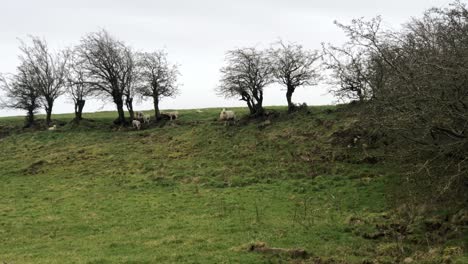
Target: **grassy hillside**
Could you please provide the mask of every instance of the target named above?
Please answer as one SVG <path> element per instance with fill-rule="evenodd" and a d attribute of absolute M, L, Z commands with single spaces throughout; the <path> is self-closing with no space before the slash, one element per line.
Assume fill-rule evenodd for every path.
<path fill-rule="evenodd" d="M 336 137 L 353 123 L 355 117 L 343 110 L 327 107 L 312 107 L 307 111 L 287 115 L 283 107 L 271 108 L 276 114 L 267 122 L 246 120 L 227 126 L 216 120 L 220 109 L 181 110 L 179 120 L 149 126 L 140 131 L 112 126 L 113 112 L 85 114 L 85 119 L 79 127 L 69 123 L 73 115 L 55 115 L 56 122 L 62 125 L 55 131 L 24 131 L 16 127 L 23 121 L 20 117 L 0 118 L 0 261 L 7 263 L 253 263 L 291 261 L 311 263 L 365 263 L 396 263 L 408 257 L 436 263 L 444 258 L 463 263 L 463 240 L 455 239 L 448 243 L 430 246 L 415 232 L 416 243 L 404 243 L 392 234 L 389 193 L 394 189 L 398 166 L 389 162 L 366 162 L 366 156 L 360 147 L 334 143 L 350 139 Z M 272 254 L 248 250 L 262 243 L 270 247 L 289 249 L 300 248 L 309 252 L 308 258 L 297 260 L 287 254 Z M 381 149 L 368 150 L 376 157 L 382 156 Z M 235 109 L 239 115 L 246 114 L 246 109 Z"/>

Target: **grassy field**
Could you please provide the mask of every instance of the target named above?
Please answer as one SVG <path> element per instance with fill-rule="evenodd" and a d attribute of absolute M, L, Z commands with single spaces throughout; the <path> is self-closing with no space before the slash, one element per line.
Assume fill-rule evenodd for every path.
<path fill-rule="evenodd" d="M 139 131 L 111 126 L 116 113 L 106 112 L 84 114 L 85 119 L 78 128 L 71 123 L 72 115 L 54 115 L 54 119 L 61 124 L 56 131 L 21 131 L 13 128 L 22 124 L 22 117 L 0 118 L 0 128 L 3 132 L 0 144 L 0 263 L 99 263 L 347 263 L 373 263 L 394 263 L 429 249 L 427 245 L 399 243 L 397 239 L 372 237 L 379 232 L 375 221 L 389 222 L 389 190 L 395 188 L 394 176 L 398 174 L 398 165 L 385 162 L 374 164 L 363 162 L 365 155 L 358 147 L 349 148 L 333 144 L 335 132 L 348 128 L 355 118 L 334 107 L 324 106 L 288 115 L 283 107 L 269 107 L 278 114 L 268 122 L 242 120 L 236 124 L 227 126 L 216 120 L 220 109 L 182 110 L 178 120 L 149 126 Z M 300 248 L 310 253 L 307 259 L 295 259 L 287 254 L 266 254 L 249 250 L 249 246 L 263 243 L 270 247 L 289 249 Z M 447 256 L 457 263 L 467 261 L 461 254 L 446 251 L 462 249 L 463 239 L 450 244 L 434 247 L 440 259 Z M 247 109 L 235 109 L 241 117 Z M 373 155 L 379 156 L 381 150 L 375 148 Z"/>

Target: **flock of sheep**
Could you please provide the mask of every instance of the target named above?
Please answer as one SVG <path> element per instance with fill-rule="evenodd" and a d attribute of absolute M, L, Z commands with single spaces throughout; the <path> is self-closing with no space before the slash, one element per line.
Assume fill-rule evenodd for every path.
<path fill-rule="evenodd" d="M 135 129 L 140 130 L 143 123 L 144 124 L 149 124 L 151 119 L 151 116 L 142 112 L 137 112 L 135 117 L 132 121 L 132 127 Z M 235 112 L 231 110 L 226 110 L 224 107 L 219 116 L 219 120 L 222 121 L 228 122 L 229 121 L 235 121 L 236 117 Z M 169 120 L 173 120 L 178 119 L 179 115 L 178 111 L 175 111 L 171 112 L 165 112 L 160 114 L 169 118 Z M 54 130 L 56 129 L 52 127 L 48 129 L 50 130 Z M 202 110 L 197 110 L 197 112 L 198 112 Z"/>
<path fill-rule="evenodd" d="M 150 115 L 147 115 L 142 112 L 137 112 L 134 120 L 132 120 L 132 124 L 133 128 L 135 128 L 139 130 L 141 127 L 142 122 L 144 123 L 148 123 L 149 125 L 150 119 Z"/>

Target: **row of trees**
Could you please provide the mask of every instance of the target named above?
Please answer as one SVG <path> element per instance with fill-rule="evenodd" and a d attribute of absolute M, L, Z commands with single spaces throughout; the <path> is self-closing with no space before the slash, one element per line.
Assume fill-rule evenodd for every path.
<path fill-rule="evenodd" d="M 4 91 L 6 97 L 2 101 L 3 106 L 27 111 L 26 126 L 34 126 L 34 115 L 39 108 L 44 107 L 46 114 L 46 123 L 50 125 L 52 112 L 55 100 L 66 93 L 74 101 L 75 121 L 82 120 L 82 113 L 86 100 L 91 97 L 96 97 L 112 101 L 116 106 L 118 114 L 117 124 L 126 124 L 124 106 L 128 111 L 132 120 L 134 116 L 133 109 L 133 99 L 149 97 L 153 99 L 156 118 L 160 118 L 159 103 L 162 98 L 175 96 L 178 92 L 177 80 L 180 74 L 177 65 L 168 62 L 167 55 L 163 50 L 150 53 L 144 52 L 134 52 L 128 45 L 112 36 L 106 30 L 91 33 L 82 38 L 80 44 L 75 47 L 58 52 L 52 52 L 48 47 L 46 41 L 36 37 L 31 37 L 31 44 L 21 42 L 21 53 L 19 57 L 20 63 L 15 74 L 1 75 L 0 80 L 0 89 Z"/>
<path fill-rule="evenodd" d="M 264 89 L 267 85 L 274 83 L 279 83 L 286 87 L 286 96 L 289 112 L 295 111 L 296 106 L 292 101 L 292 96 L 297 87 L 315 85 L 319 79 L 319 65 L 315 62 L 318 62 L 321 56 L 318 52 L 305 50 L 301 45 L 289 43 L 278 42 L 271 48 L 267 50 L 261 50 L 252 47 L 228 51 L 226 58 L 227 65 L 221 69 L 222 76 L 220 84 L 217 88 L 218 94 L 230 98 L 234 97 L 246 102 L 252 116 L 258 116 L 264 113 L 263 105 Z"/>
<path fill-rule="evenodd" d="M 347 35 L 349 40 L 343 47 L 324 46 L 325 60 L 327 67 L 333 72 L 334 92 L 338 97 L 358 100 L 366 105 L 366 112 L 362 116 L 362 122 L 370 128 L 382 130 L 388 135 L 397 135 L 412 146 L 409 158 L 422 161 L 418 172 L 427 176 L 432 197 L 444 197 L 458 193 L 465 193 L 468 180 L 468 11 L 465 4 L 455 0 L 448 8 L 431 8 L 420 18 L 414 18 L 399 31 L 383 29 L 380 17 L 368 21 L 355 20 L 349 25 L 337 24 Z"/>
<path fill-rule="evenodd" d="M 87 98 L 94 97 L 110 100 L 115 104 L 118 114 L 117 124 L 126 124 L 124 108 L 128 109 L 130 120 L 134 118 L 133 104 L 135 98 L 149 98 L 153 100 L 156 119 L 160 119 L 159 103 L 162 98 L 175 96 L 178 92 L 177 78 L 180 74 L 177 66 L 168 62 L 166 52 L 160 51 L 151 53 L 135 52 L 123 42 L 116 39 L 104 30 L 86 35 L 76 47 L 53 53 L 48 47 L 46 41 L 36 37 L 31 37 L 31 44 L 21 43 L 20 63 L 15 74 L 7 76 L 3 74 L 0 79 L 0 88 L 7 94 L 2 106 L 27 110 L 27 126 L 34 125 L 34 113 L 41 107 L 45 108 L 47 125 L 51 123 L 51 117 L 55 99 L 65 94 L 74 101 L 75 121 L 82 120 L 82 112 Z M 308 51 L 298 44 L 278 42 L 266 51 L 253 48 L 236 49 L 227 52 L 227 65 L 221 69 L 222 77 L 217 91 L 221 96 L 239 98 L 247 103 L 252 116 L 258 116 L 264 113 L 263 104 L 264 88 L 271 83 L 281 83 L 286 89 L 286 97 L 289 111 L 294 111 L 296 106 L 292 101 L 292 96 L 297 87 L 315 85 L 319 78 L 319 67 L 317 63 L 321 56 L 317 51 Z"/>

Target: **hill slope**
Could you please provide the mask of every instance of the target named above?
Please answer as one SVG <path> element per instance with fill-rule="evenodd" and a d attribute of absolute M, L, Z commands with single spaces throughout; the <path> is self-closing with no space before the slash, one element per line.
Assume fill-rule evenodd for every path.
<path fill-rule="evenodd" d="M 304 261 L 312 263 L 334 262 L 359 263 L 374 259 L 390 263 L 401 260 L 420 249 L 418 245 L 405 245 L 406 249 L 393 238 L 386 237 L 375 221 L 384 226 L 389 219 L 387 193 L 394 187 L 392 180 L 397 171 L 397 166 L 383 162 L 374 165 L 364 162 L 365 156 L 358 146 L 342 147 L 333 144 L 338 131 L 346 129 L 354 120 L 353 116 L 333 107 L 313 107 L 309 111 L 288 115 L 282 107 L 273 109 L 276 114 L 267 122 L 244 120 L 229 126 L 215 120 L 220 109 L 182 110 L 179 120 L 149 126 L 140 131 L 111 127 L 114 112 L 87 114 L 79 128 L 69 123 L 72 115 L 56 115 L 56 122 L 66 124 L 55 131 L 27 131 L 7 133 L 8 128 L 22 122 L 20 118 L 2 118 L 0 123 L 4 131 L 0 143 L 0 260 L 9 263 L 250 263 L 291 260 L 288 254 L 268 254 L 248 251 L 263 242 L 272 247 L 285 249 L 304 248 L 310 255 Z M 235 109 L 240 113 L 246 113 L 246 109 Z M 373 150 L 377 156 L 380 150 Z"/>

